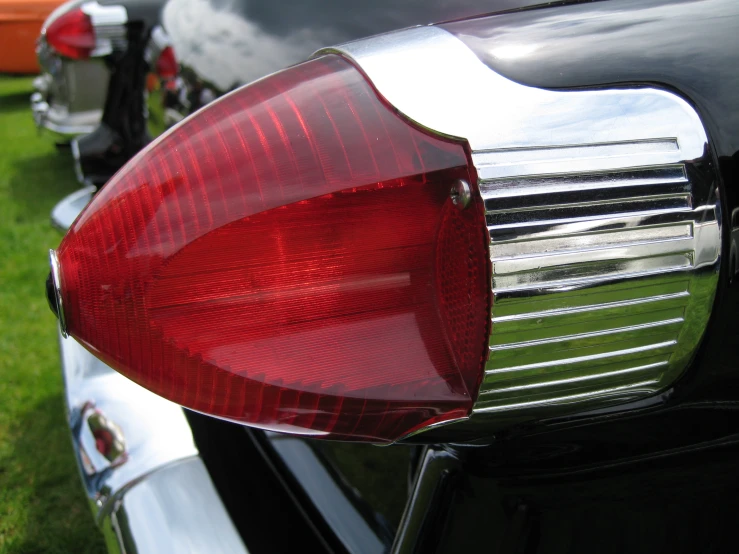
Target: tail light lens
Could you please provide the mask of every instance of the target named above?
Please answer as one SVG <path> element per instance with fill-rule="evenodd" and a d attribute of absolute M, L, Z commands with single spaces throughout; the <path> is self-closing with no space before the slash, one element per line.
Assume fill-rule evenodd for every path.
<path fill-rule="evenodd" d="M 87 59 L 96 46 L 96 39 L 93 25 L 90 17 L 78 8 L 61 15 L 50 23 L 45 30 L 46 41 L 59 54 L 74 59 Z"/>
<path fill-rule="evenodd" d="M 465 145 L 428 134 L 405 121 L 388 106 L 350 63 L 337 56 L 326 56 L 293 67 L 227 95 L 161 137 L 127 165 L 99 193 L 67 234 L 58 252 L 67 331 L 106 362 L 146 388 L 194 410 L 264 428 L 348 440 L 391 441 L 429 425 L 468 416 L 481 381 L 489 337 L 491 292 L 488 239 L 482 204 L 475 193 L 466 209 L 455 205 L 449 194 L 460 179 L 474 185 Z"/>
<path fill-rule="evenodd" d="M 173 48 L 171 46 L 167 46 L 162 50 L 156 63 L 156 74 L 163 79 L 170 79 L 177 76 L 178 66 Z"/>

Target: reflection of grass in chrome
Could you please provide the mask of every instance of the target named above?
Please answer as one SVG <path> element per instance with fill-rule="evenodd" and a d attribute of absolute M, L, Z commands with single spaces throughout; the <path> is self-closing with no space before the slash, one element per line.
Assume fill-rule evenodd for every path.
<path fill-rule="evenodd" d="M 394 529 L 398 526 L 406 503 L 408 489 L 407 482 L 411 450 L 411 447 L 401 445 L 388 447 L 380 447 L 372 445 L 353 444 L 326 441 L 320 444 L 321 448 L 328 456 L 351 487 L 355 488 L 374 511 L 380 513 Z"/>
<path fill-rule="evenodd" d="M 69 152 L 57 152 L 50 136 L 37 136 L 29 106 L 32 79 L 0 77 L 0 551 L 10 553 L 31 552 L 62 553 L 103 552 L 105 547 L 96 529 L 78 476 L 65 421 L 61 374 L 55 324 L 45 299 L 44 283 L 48 270 L 48 249 L 57 246 L 62 236 L 50 227 L 49 214 L 54 204 L 77 188 Z"/>
<path fill-rule="evenodd" d="M 559 413 L 564 413 L 578 402 L 581 407 L 587 402 L 594 406 L 631 399 L 654 393 L 673 384 L 685 371 L 706 327 L 711 311 L 716 282 L 716 270 L 707 266 L 693 271 L 676 271 L 580 289 L 551 292 L 540 297 L 503 299 L 494 309 L 495 322 L 491 340 L 492 352 L 487 364 L 480 400 L 484 407 L 492 410 L 517 409 L 544 410 L 547 403 L 556 402 L 563 405 Z"/>

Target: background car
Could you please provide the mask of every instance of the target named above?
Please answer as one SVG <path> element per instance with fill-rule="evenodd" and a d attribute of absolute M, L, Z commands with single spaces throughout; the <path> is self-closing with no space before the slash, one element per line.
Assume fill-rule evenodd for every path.
<path fill-rule="evenodd" d="M 1 0 L 0 5 L 0 60 L 0 73 L 37 73 L 39 69 L 35 54 L 35 43 L 43 22 L 54 9 L 61 4 L 62 0 Z"/>
<path fill-rule="evenodd" d="M 736 319 L 739 296 L 728 275 L 732 213 L 736 205 L 737 102 L 732 57 L 736 50 L 737 5 L 724 0 L 678 3 L 620 1 L 572 3 L 488 15 L 425 11 L 420 17 L 453 22 L 381 35 L 320 50 L 316 57 L 208 104 L 204 89 L 217 95 L 255 76 L 243 61 L 228 63 L 227 52 L 253 53 L 250 32 L 276 59 L 293 36 L 329 44 L 356 37 L 332 35 L 334 16 L 352 29 L 382 14 L 390 29 L 413 23 L 391 17 L 393 6 L 325 6 L 329 19 L 300 34 L 320 11 L 309 5 L 286 13 L 283 7 L 194 2 L 162 17 L 182 68 L 177 96 L 163 105 L 195 111 L 134 159 L 96 195 L 52 257 L 48 296 L 66 337 L 60 340 L 70 424 L 87 494 L 112 543 L 123 550 L 156 551 L 171 547 L 250 551 L 457 552 L 728 551 L 736 540 L 732 515 L 737 512 Z M 190 49 L 169 19 L 189 13 Z M 392 444 L 384 448 L 326 439 Z"/>
<path fill-rule="evenodd" d="M 35 82 L 36 91 L 30 99 L 36 125 L 61 135 L 62 142 L 69 140 L 80 181 L 102 185 L 111 174 L 108 164 L 117 167 L 150 140 L 144 127 L 135 125 L 141 120 L 132 116 L 133 111 L 143 112 L 144 78 L 151 64 L 153 70 L 176 73 L 176 62 L 171 59 L 171 49 L 161 57 L 166 45 L 159 48 L 151 33 L 163 1 L 136 2 L 128 6 L 119 3 L 73 0 L 63 5 L 46 20 L 37 44 L 37 54 L 43 73 Z M 80 160 L 103 166 L 85 176 L 81 171 Z M 132 87 L 138 91 L 138 95 L 129 95 L 127 90 Z M 165 61 L 170 62 L 167 69 L 163 65 Z"/>

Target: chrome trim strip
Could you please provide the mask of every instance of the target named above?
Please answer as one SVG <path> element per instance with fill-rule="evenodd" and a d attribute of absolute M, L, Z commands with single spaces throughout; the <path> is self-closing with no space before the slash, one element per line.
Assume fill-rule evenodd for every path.
<path fill-rule="evenodd" d="M 676 140 L 680 148 L 679 153 L 668 150 L 669 156 L 660 156 L 657 164 L 668 163 L 665 157 L 677 162 L 703 157 L 707 137 L 698 116 L 688 103 L 671 93 L 651 88 L 577 91 L 553 91 L 524 86 L 509 80 L 486 67 L 469 48 L 451 34 L 437 27 L 417 27 L 348 43 L 318 53 L 337 52 L 353 60 L 366 74 L 380 93 L 399 111 L 423 127 L 444 135 L 466 139 L 474 152 L 485 152 L 482 162 L 491 150 L 522 148 L 552 148 L 603 145 L 644 141 L 650 143 Z M 607 164 L 611 168 L 634 167 L 629 156 L 604 156 L 613 160 Z M 434 83 L 418 94 L 421 83 Z M 510 175 L 521 175 L 519 169 L 510 169 Z M 473 86 L 459 86 L 469 82 Z"/>
<path fill-rule="evenodd" d="M 73 159 L 73 163 L 74 167 L 75 175 L 79 183 L 85 185 L 85 179 L 84 174 L 81 163 L 81 159 L 79 145 L 78 140 L 79 139 L 75 138 L 70 141 L 70 147 Z"/>
<path fill-rule="evenodd" d="M 680 239 L 663 240 L 640 244 L 626 244 L 597 248 L 587 248 L 559 253 L 549 253 L 545 252 L 540 255 L 532 255 L 517 257 L 509 257 L 504 259 L 496 258 L 492 259 L 495 274 L 500 274 L 524 272 L 564 266 L 581 262 L 585 256 L 591 262 L 604 260 L 624 260 L 650 258 L 670 254 L 690 254 L 693 249 L 693 237 Z M 572 243 L 573 249 L 576 244 Z"/>
<path fill-rule="evenodd" d="M 638 245 L 647 244 L 651 241 L 664 241 L 686 239 L 693 238 L 692 227 L 688 222 L 669 225 L 641 227 L 635 229 L 598 231 L 578 236 L 578 246 L 586 248 L 610 247 L 616 245 Z M 553 253 L 569 252 L 576 251 L 577 247 L 573 245 L 570 237 L 559 237 L 555 238 L 543 238 L 536 241 L 510 241 L 496 242 L 496 247 L 491 260 L 495 261 L 534 256 L 542 250 Z"/>
<path fill-rule="evenodd" d="M 556 366 L 578 364 L 584 362 L 598 361 L 615 357 L 626 356 L 632 354 L 647 352 L 654 350 L 660 350 L 674 346 L 678 343 L 674 340 L 662 342 L 639 347 L 625 349 L 590 355 L 561 359 L 550 360 L 550 361 L 492 369 L 485 372 L 485 377 L 492 376 L 496 376 L 502 373 L 519 372 Z"/>
<path fill-rule="evenodd" d="M 428 544 L 435 544 L 430 539 L 436 538 L 440 518 L 437 516 L 447 508 L 452 500 L 451 496 L 454 479 L 463 472 L 460 460 L 451 452 L 443 449 L 438 445 L 426 449 L 422 456 L 408 500 L 390 553 L 395 554 L 408 554 L 421 552 L 424 544 L 428 551 Z"/>
<path fill-rule="evenodd" d="M 554 221 L 537 221 L 510 225 L 488 226 L 489 231 L 495 242 L 524 241 L 548 237 L 559 237 L 566 235 L 581 237 L 596 232 L 605 232 L 615 230 L 636 228 L 643 229 L 648 226 L 661 226 L 678 223 L 690 223 L 693 228 L 697 210 L 674 211 L 668 210 L 660 212 L 649 212 L 645 213 L 605 215 L 597 217 L 573 218 Z M 699 215 L 707 222 L 716 214 L 711 213 Z"/>
<path fill-rule="evenodd" d="M 641 389 L 643 392 L 642 396 L 653 393 L 655 389 L 655 385 L 658 385 L 658 380 L 654 379 L 616 387 L 612 387 L 583 393 L 557 397 L 554 401 L 550 399 L 513 403 L 500 406 L 482 406 L 475 408 L 475 413 L 485 413 L 505 411 L 545 406 L 565 404 L 585 400 L 599 399 L 618 394 L 618 400 L 622 401 L 633 398 L 633 396 L 624 396 L 620 393 L 629 392 L 634 392 Z"/>
<path fill-rule="evenodd" d="M 551 203 L 544 205 L 539 203 L 515 207 L 501 207 L 509 202 L 498 201 L 497 204 L 502 205 L 499 209 L 492 208 L 486 210 L 487 219 L 492 222 L 503 219 L 512 220 L 520 219 L 519 214 L 527 215 L 534 214 L 544 208 L 554 213 L 577 209 L 581 213 L 588 210 L 596 212 L 600 207 L 612 204 L 615 200 L 619 201 L 623 207 L 640 207 L 640 209 L 672 206 L 678 209 L 690 209 L 690 192 L 686 187 L 682 186 L 677 190 L 664 187 L 663 191 L 654 191 L 644 187 L 642 191 L 620 190 L 628 194 L 614 194 L 608 199 L 601 199 L 599 194 L 595 192 L 590 194 L 584 191 L 576 193 L 580 198 L 576 201 L 568 201 L 568 197 L 573 195 L 565 195 L 552 199 Z M 547 197 L 542 196 L 531 199 L 539 202 Z M 488 202 L 490 206 L 495 206 L 496 202 Z"/>
<path fill-rule="evenodd" d="M 633 279 L 692 269 L 692 263 L 688 253 L 667 256 L 661 258 L 647 258 L 627 261 L 613 260 L 607 260 L 598 271 L 585 264 L 570 267 L 558 268 L 537 274 L 509 275 L 494 276 L 495 294 L 506 293 L 525 290 L 532 291 L 545 287 L 553 290 L 588 284 L 593 285 L 605 283 L 624 278 Z"/>
<path fill-rule="evenodd" d="M 84 123 L 79 124 L 73 123 L 57 123 L 49 117 L 45 115 L 39 126 L 64 137 L 76 136 L 90 133 L 94 131 L 102 116 L 102 110 L 95 110 L 78 115 L 80 120 L 95 122 L 90 124 Z"/>
<path fill-rule="evenodd" d="M 531 389 L 535 389 L 542 387 L 566 384 L 596 379 L 609 378 L 626 374 L 664 367 L 668 365 L 667 360 L 641 366 L 596 374 L 539 383 L 515 386 L 504 388 L 498 388 L 485 391 L 481 391 L 480 395 L 485 395 Z"/>
<path fill-rule="evenodd" d="M 584 305 L 586 306 L 569 307 L 537 312 L 530 312 L 522 313 L 506 316 L 494 316 L 492 319 L 493 323 L 498 323 L 510 321 L 518 321 L 530 319 L 534 319 L 539 320 L 546 317 L 554 317 L 562 315 L 577 314 L 588 312 L 603 310 L 609 310 L 617 308 L 631 307 L 647 303 L 667 301 L 677 299 L 686 299 L 685 302 L 681 302 L 677 305 L 685 305 L 690 295 L 686 290 L 678 293 L 647 297 L 618 302 Z"/>
<path fill-rule="evenodd" d="M 479 179 L 484 181 L 500 178 L 522 175 L 543 175 L 560 172 L 563 164 L 567 164 L 570 173 L 606 170 L 619 166 L 630 167 L 681 162 L 681 155 L 675 139 L 657 139 L 605 144 L 590 144 L 579 146 L 559 146 L 546 148 L 522 148 L 475 151 L 474 157 Z"/>
<path fill-rule="evenodd" d="M 577 192 L 590 190 L 599 191 L 605 188 L 630 187 L 638 187 L 646 185 L 653 185 L 657 186 L 680 183 L 685 184 L 689 183 L 683 165 L 667 165 L 663 166 L 632 171 L 625 175 L 620 172 L 584 173 L 577 175 L 568 174 L 527 179 L 523 184 L 519 179 L 497 179 L 484 182 L 480 184 L 480 191 L 487 200 L 512 197 L 517 198 L 522 195 L 531 196 L 544 193 L 548 194 L 570 192 Z"/>
<path fill-rule="evenodd" d="M 641 210 L 631 213 L 625 210 L 619 210 L 614 213 L 606 214 L 590 214 L 581 216 L 563 217 L 552 217 L 558 214 L 553 214 L 548 217 L 536 220 L 508 222 L 488 225 L 490 232 L 497 235 L 496 231 L 514 229 L 520 232 L 526 227 L 543 227 L 550 228 L 554 227 L 552 235 L 575 234 L 578 230 L 580 235 L 588 228 L 597 225 L 602 227 L 606 224 L 611 224 L 611 228 L 617 228 L 614 224 L 630 227 L 640 226 L 640 222 L 646 219 L 661 216 L 667 220 L 666 216 L 676 216 L 681 212 L 690 214 L 691 209 L 687 207 L 682 209 L 667 208 L 651 210 Z M 571 226 L 571 230 L 562 229 L 563 225 Z M 681 221 L 691 220 L 689 216 Z M 525 233 L 519 233 L 525 237 Z"/>
<path fill-rule="evenodd" d="M 721 250 L 720 209 L 715 175 L 709 165 L 707 136 L 696 111 L 677 94 L 647 86 L 567 91 L 538 89 L 513 82 L 487 67 L 457 38 L 437 27 L 418 27 L 349 43 L 317 53 L 339 53 L 355 63 L 391 105 L 406 117 L 431 132 L 467 141 L 478 179 L 478 188 L 485 204 L 493 272 L 492 332 L 484 382 L 472 413 L 512 409 L 540 408 L 589 401 L 624 401 L 665 389 L 684 371 L 704 332 L 716 287 Z M 418 83 L 433 83 L 419 96 Z M 644 372 L 658 372 L 646 381 Z"/>
<path fill-rule="evenodd" d="M 524 341 L 516 343 L 508 343 L 501 345 L 490 347 L 490 352 L 515 350 L 525 348 L 530 348 L 547 344 L 560 343 L 613 335 L 620 335 L 630 333 L 639 333 L 645 330 L 653 329 L 675 325 L 682 325 L 684 319 L 680 317 L 638 325 L 634 325 L 630 326 L 585 333 L 558 336 L 554 338 L 528 341 Z"/>
<path fill-rule="evenodd" d="M 61 275 L 59 263 L 55 250 L 51 249 L 49 251 L 49 258 L 50 270 L 52 278 L 52 282 L 54 287 L 54 294 L 56 306 L 56 311 L 59 324 L 59 330 L 63 338 L 68 338 L 66 320 L 61 291 L 62 287 L 61 280 Z"/>

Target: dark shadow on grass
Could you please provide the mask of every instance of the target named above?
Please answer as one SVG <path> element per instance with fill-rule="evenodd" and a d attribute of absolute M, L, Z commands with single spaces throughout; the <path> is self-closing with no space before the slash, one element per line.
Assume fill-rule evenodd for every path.
<path fill-rule="evenodd" d="M 8 112 L 14 112 L 23 109 L 28 110 L 29 119 L 31 117 L 30 102 L 30 97 L 31 91 L 14 92 L 4 95 L 0 94 L 0 114 Z"/>
<path fill-rule="evenodd" d="M 27 515 L 25 528 L 18 533 L 17 538 L 7 545 L 7 554 L 46 553 L 90 553 L 105 552 L 103 539 L 94 522 L 88 502 L 80 481 L 65 417 L 65 409 L 61 392 L 42 399 L 18 418 L 11 429 L 9 439 L 13 446 L 13 458 L 9 468 L 0 468 L 0 486 L 13 497 L 12 489 L 30 489 L 30 502 L 21 507 Z M 17 497 L 24 498 L 24 492 L 19 490 Z"/>
<path fill-rule="evenodd" d="M 14 170 L 9 180 L 9 192 L 18 207 L 18 217 L 22 219 L 36 219 L 41 213 L 46 219 L 54 205 L 67 195 L 82 187 L 75 178 L 72 159 L 69 152 L 52 152 L 35 158 L 24 158 L 14 161 L 12 165 Z"/>

